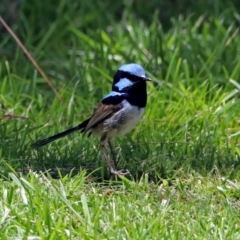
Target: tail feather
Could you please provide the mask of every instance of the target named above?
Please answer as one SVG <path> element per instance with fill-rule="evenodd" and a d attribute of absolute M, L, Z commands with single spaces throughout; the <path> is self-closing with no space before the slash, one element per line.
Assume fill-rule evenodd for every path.
<path fill-rule="evenodd" d="M 84 132 L 85 127 L 86 127 L 89 120 L 88 118 L 87 120 L 86 120 L 79 125 L 77 126 L 60 133 L 53 136 L 49 137 L 45 139 L 40 140 L 30 146 L 33 148 L 37 148 L 45 145 L 60 138 L 64 137 L 72 133 L 81 129 L 82 129 L 81 132 Z"/>

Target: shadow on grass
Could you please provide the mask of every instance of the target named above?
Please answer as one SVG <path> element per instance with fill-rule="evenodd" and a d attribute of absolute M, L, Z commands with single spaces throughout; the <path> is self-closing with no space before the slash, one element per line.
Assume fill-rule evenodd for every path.
<path fill-rule="evenodd" d="M 156 182 L 162 179 L 172 179 L 176 177 L 176 173 L 180 170 L 189 173 L 193 171 L 203 175 L 219 173 L 232 178 L 239 175 L 240 165 L 240 156 L 236 154 L 227 145 L 219 147 L 206 139 L 188 143 L 170 142 L 160 142 L 150 143 L 148 142 L 136 143 L 128 139 L 126 144 L 116 141 L 115 146 L 115 151 L 118 156 L 119 164 L 118 169 L 128 169 L 136 180 L 140 179 L 144 174 L 148 174 L 150 180 Z M 31 149 L 29 145 L 26 145 L 26 135 L 21 134 L 27 130 L 23 128 L 16 129 L 11 132 L 7 132 L 3 126 L 0 138 L 1 159 L 9 164 L 18 172 L 26 173 L 30 171 L 38 171 L 47 172 L 56 179 L 59 175 L 59 171 L 63 175 L 71 173 L 73 175 L 78 173 L 80 168 L 86 170 L 94 178 L 101 181 L 109 178 L 109 174 L 102 154 L 98 146 L 98 142 L 91 138 L 84 140 L 81 138 L 71 137 L 61 141 L 61 145 L 57 143 L 35 150 Z M 1 164 L 0 173 L 8 173 L 9 169 L 6 168 L 4 164 Z"/>
<path fill-rule="evenodd" d="M 226 147 L 220 149 L 215 146 L 207 146 L 201 143 L 191 144 L 167 143 L 159 143 L 153 147 L 152 144 L 130 145 L 118 148 L 119 154 L 119 169 L 128 169 L 135 180 L 139 180 L 144 174 L 148 174 L 150 181 L 158 182 L 162 179 L 175 179 L 179 170 L 187 173 L 196 172 L 201 175 L 218 174 L 225 175 L 231 178 L 239 175 L 240 165 L 240 157 L 232 153 L 232 150 Z M 71 173 L 71 176 L 78 174 L 81 169 L 85 169 L 90 176 L 97 181 L 109 180 L 109 176 L 104 159 L 100 152 L 93 151 L 89 150 L 85 151 L 70 147 L 65 147 L 63 151 L 56 147 L 53 147 L 48 150 L 44 149 L 34 150 L 25 149 L 25 155 L 22 151 L 23 158 L 18 158 L 11 156 L 10 151 L 8 158 L 2 158 L 9 164 L 19 173 L 27 174 L 29 171 L 46 172 L 55 178 Z M 9 170 L 5 168 L 4 164 L 1 164 L 1 172 L 6 174 Z"/>

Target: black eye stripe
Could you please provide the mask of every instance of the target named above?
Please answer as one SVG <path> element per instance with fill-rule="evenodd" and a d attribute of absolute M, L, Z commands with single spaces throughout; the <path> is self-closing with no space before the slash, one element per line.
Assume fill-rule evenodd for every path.
<path fill-rule="evenodd" d="M 128 72 L 122 71 L 123 70 L 118 70 L 114 77 L 114 82 L 116 82 L 120 79 L 123 78 L 127 78 L 131 81 L 135 82 L 143 80 L 143 78 L 141 77 L 139 77 L 135 75 L 133 75 Z"/>

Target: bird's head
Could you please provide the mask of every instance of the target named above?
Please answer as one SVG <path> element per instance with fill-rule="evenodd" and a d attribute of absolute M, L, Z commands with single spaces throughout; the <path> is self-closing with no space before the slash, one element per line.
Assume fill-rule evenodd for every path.
<path fill-rule="evenodd" d="M 141 65 L 134 63 L 130 63 L 132 64 L 125 64 L 120 67 L 116 73 L 114 77 L 113 88 L 113 90 L 119 92 L 123 92 L 127 90 L 135 85 L 139 85 L 139 87 L 141 86 L 146 89 L 146 81 L 151 81 L 151 79 L 147 77 L 145 71 Z"/>

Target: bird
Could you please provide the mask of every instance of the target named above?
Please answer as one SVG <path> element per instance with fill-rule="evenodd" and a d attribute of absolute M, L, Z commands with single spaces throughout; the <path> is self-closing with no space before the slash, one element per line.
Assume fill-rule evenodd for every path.
<path fill-rule="evenodd" d="M 38 148 L 58 139 L 64 137 L 77 131 L 79 131 L 84 134 L 87 133 L 100 137 L 100 146 L 110 172 L 111 176 L 118 175 L 128 175 L 131 173 L 127 170 L 117 170 L 117 165 L 118 163 L 114 151 L 112 142 L 114 138 L 127 133 L 134 128 L 137 123 L 141 120 L 147 103 L 147 82 L 152 80 L 146 76 L 144 68 L 140 65 L 136 63 L 128 63 L 130 64 L 125 64 L 119 67 L 113 78 L 112 89 L 107 95 L 103 97 L 101 101 L 90 117 L 78 125 L 74 127 L 50 137 L 38 141 L 31 145 L 34 148 Z M 108 143 L 114 166 L 113 166 L 106 147 Z"/>

